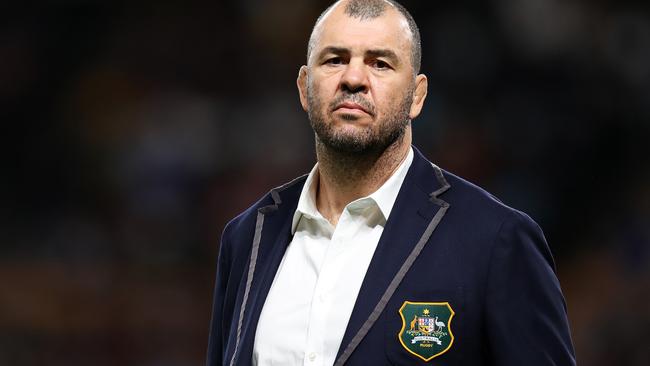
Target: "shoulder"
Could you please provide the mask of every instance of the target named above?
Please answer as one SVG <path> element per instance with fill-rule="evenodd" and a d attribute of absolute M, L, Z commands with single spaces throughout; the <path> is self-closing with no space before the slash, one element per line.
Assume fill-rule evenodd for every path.
<path fill-rule="evenodd" d="M 479 262 L 491 258 L 495 248 L 512 253 L 534 253 L 536 257 L 541 257 L 553 267 L 553 262 L 548 245 L 540 227 L 529 215 L 504 203 L 495 196 L 477 185 L 446 171 L 441 171 L 450 188 L 438 197 L 448 203 L 449 207 L 442 223 L 445 233 L 454 243 L 454 247 L 463 253 L 464 258 L 474 258 Z"/>
<path fill-rule="evenodd" d="M 443 198 L 449 202 L 450 208 L 448 213 L 454 226 L 461 229 L 463 238 L 468 238 L 463 247 L 468 252 L 474 252 L 479 255 L 494 259 L 494 252 L 505 253 L 521 258 L 521 256 L 534 257 L 547 265 L 553 270 L 555 266 L 550 249 L 543 232 L 539 225 L 526 213 L 507 205 L 486 190 L 451 173 L 443 171 L 444 175 L 451 187 Z"/>
<path fill-rule="evenodd" d="M 448 205 L 447 215 L 463 221 L 464 225 L 476 229 L 475 222 L 481 222 L 484 226 L 488 225 L 497 226 L 509 217 L 519 217 L 523 220 L 533 222 L 526 214 L 506 204 L 494 195 L 481 187 L 448 171 L 443 169 L 432 162 L 414 147 L 415 157 L 407 179 L 411 179 L 410 187 L 416 187 L 422 192 L 438 200 L 444 205 Z"/>
<path fill-rule="evenodd" d="M 511 222 L 520 224 L 537 226 L 533 219 L 527 214 L 504 203 L 497 197 L 483 188 L 456 175 L 447 171 L 442 170 L 443 175 L 451 187 L 441 198 L 447 201 L 454 210 L 468 219 L 474 220 L 487 221 L 500 226 L 506 222 Z"/>

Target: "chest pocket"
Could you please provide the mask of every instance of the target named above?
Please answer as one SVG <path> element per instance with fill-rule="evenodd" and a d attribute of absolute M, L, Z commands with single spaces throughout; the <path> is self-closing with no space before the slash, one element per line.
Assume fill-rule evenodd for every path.
<path fill-rule="evenodd" d="M 452 290 L 396 292 L 384 312 L 384 331 L 386 356 L 393 365 L 457 365 L 462 363 L 461 354 L 458 350 L 463 334 L 464 297 L 462 287 Z"/>

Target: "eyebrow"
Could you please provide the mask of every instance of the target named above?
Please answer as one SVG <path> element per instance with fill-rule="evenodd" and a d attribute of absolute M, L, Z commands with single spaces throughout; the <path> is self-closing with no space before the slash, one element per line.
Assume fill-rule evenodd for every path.
<path fill-rule="evenodd" d="M 398 65 L 400 62 L 399 58 L 395 52 L 389 49 L 373 49 L 365 51 L 365 57 L 370 57 L 375 58 L 384 57 L 389 59 L 394 65 Z M 318 59 L 322 58 L 324 55 L 329 54 L 343 55 L 351 53 L 348 48 L 333 46 L 328 46 L 321 50 L 318 54 L 317 60 Z"/>
<path fill-rule="evenodd" d="M 364 53 L 368 56 L 375 58 L 383 57 L 389 59 L 389 61 L 395 65 L 399 65 L 399 58 L 395 52 L 389 49 L 375 49 L 373 50 L 369 50 Z"/>
<path fill-rule="evenodd" d="M 317 59 L 321 59 L 323 57 L 327 54 L 337 54 L 335 55 L 349 54 L 349 49 L 341 47 L 332 46 L 328 46 L 323 49 L 318 53 L 317 58 Z"/>

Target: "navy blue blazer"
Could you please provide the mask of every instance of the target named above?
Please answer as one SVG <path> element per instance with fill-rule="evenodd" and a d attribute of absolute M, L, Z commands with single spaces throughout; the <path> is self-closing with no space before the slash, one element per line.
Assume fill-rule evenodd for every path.
<path fill-rule="evenodd" d="M 433 165 L 414 148 L 414 159 L 398 195 L 362 284 L 338 353 L 336 365 L 499 365 L 503 366 L 576 365 L 564 301 L 549 248 L 538 225 L 525 214 L 507 206 L 480 188 Z M 291 239 L 291 223 L 306 175 L 275 189 L 230 222 L 224 230 L 219 253 L 207 359 L 207 365 L 250 365 L 256 328 L 262 308 L 279 264 Z M 454 317 L 436 329 L 437 320 L 427 320 L 428 310 L 414 315 L 421 318 L 420 329 L 400 314 L 406 304 L 449 304 Z M 448 350 L 432 358 L 413 347 L 436 346 L 430 341 L 412 341 L 419 329 L 423 331 L 446 330 Z M 411 337 L 403 339 L 409 328 Z"/>

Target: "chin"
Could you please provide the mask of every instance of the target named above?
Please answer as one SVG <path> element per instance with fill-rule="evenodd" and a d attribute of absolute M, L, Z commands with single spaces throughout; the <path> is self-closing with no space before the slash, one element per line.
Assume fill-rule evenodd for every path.
<path fill-rule="evenodd" d="M 344 138 L 352 140 L 357 140 L 363 136 L 371 134 L 372 128 L 370 125 L 358 123 L 358 121 L 346 121 L 344 120 L 334 125 L 333 131 L 335 135 L 341 136 Z"/>

